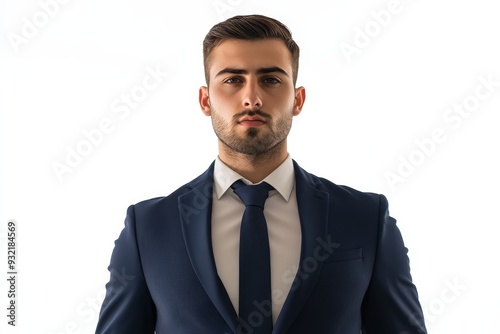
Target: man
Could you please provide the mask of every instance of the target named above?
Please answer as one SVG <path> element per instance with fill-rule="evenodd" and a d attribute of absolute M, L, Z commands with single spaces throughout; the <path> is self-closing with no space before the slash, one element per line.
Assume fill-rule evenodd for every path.
<path fill-rule="evenodd" d="M 305 99 L 305 88 L 295 87 L 298 71 L 299 48 L 284 25 L 274 19 L 258 15 L 233 17 L 213 27 L 204 39 L 203 50 L 207 86 L 199 89 L 199 102 L 203 113 L 211 118 L 218 141 L 219 155 L 206 172 L 168 196 L 144 201 L 129 207 L 124 228 L 116 242 L 109 268 L 111 277 L 101 311 L 96 333 L 133 334 L 244 333 L 307 334 L 375 334 L 426 333 L 421 307 L 410 273 L 407 251 L 394 219 L 389 216 L 387 199 L 382 195 L 363 193 L 345 186 L 339 186 L 304 171 L 288 154 L 286 139 L 292 124 L 292 118 L 301 112 Z M 250 202 L 249 196 L 258 197 L 260 202 Z"/>

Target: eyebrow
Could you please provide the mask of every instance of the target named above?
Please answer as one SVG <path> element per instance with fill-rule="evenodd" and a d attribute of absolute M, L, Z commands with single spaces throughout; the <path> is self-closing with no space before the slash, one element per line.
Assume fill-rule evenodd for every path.
<path fill-rule="evenodd" d="M 276 66 L 272 66 L 274 67 L 265 67 L 257 69 L 256 73 L 258 74 L 262 74 L 275 73 L 275 72 L 280 73 L 288 77 L 290 77 L 289 76 L 287 72 L 281 68 Z M 224 74 L 247 74 L 250 72 L 246 71 L 248 70 L 235 68 L 227 67 L 218 72 L 215 77 L 217 77 Z"/>

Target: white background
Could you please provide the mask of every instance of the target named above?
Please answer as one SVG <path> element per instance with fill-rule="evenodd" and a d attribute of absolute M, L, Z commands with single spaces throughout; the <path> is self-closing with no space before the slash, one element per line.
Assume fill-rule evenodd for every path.
<path fill-rule="evenodd" d="M 7 279 L 0 281 L 1 333 L 93 333 L 108 276 L 107 267 L 115 240 L 122 228 L 127 206 L 144 199 L 166 195 L 204 171 L 216 156 L 216 139 L 209 119 L 201 114 L 197 100 L 199 86 L 204 84 L 201 47 L 203 37 L 214 24 L 233 15 L 258 13 L 276 17 L 290 28 L 302 51 L 298 84 L 307 88 L 307 98 L 303 113 L 296 118 L 288 141 L 291 156 L 309 172 L 358 189 L 385 194 L 409 249 L 413 277 L 426 313 L 429 333 L 495 333 L 500 309 L 499 275 L 496 243 L 499 220 L 499 169 L 500 54 L 498 9 L 492 0 L 456 1 L 402 0 L 392 8 L 389 0 L 357 2 L 285 1 L 212 0 L 172 1 L 135 0 L 51 2 L 51 16 L 43 13 L 46 0 L 1 1 L 0 10 L 0 129 L 1 133 L 0 200 L 1 277 L 6 277 L 6 224 L 11 218 L 18 223 L 18 327 L 7 326 Z M 86 139 L 83 132 L 97 128 L 103 119 L 111 119 L 113 126 L 81 161 L 58 179 L 52 165 L 56 162 L 64 165 L 68 149 L 74 149 Z M 113 102 L 139 88 L 150 67 L 169 73 L 123 120 L 113 110 Z M 444 120 L 447 110 L 468 101 L 474 110 L 460 122 Z M 415 143 L 429 139 L 438 127 L 446 140 L 427 146 L 427 155 Z M 374 16 L 389 7 L 394 11 L 381 27 Z M 392 188 L 386 178 L 387 173 L 405 173 Z M 480 77 L 496 82 L 489 92 L 481 83 Z M 402 160 L 413 158 L 413 170 L 399 166 Z M 349 56 L 341 51 L 348 44 L 358 49 Z M 473 106 L 476 89 L 485 97 Z M 367 29 L 371 36 L 364 39 L 359 32 Z M 35 23 L 35 30 L 26 27 Z"/>

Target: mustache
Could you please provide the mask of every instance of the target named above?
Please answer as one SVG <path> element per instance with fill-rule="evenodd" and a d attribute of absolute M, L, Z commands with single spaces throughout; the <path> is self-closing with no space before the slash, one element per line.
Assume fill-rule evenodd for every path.
<path fill-rule="evenodd" d="M 264 119 L 267 120 L 271 120 L 272 118 L 272 116 L 260 110 L 246 110 L 234 115 L 233 116 L 233 120 L 236 121 L 242 117 L 245 116 L 259 116 Z"/>

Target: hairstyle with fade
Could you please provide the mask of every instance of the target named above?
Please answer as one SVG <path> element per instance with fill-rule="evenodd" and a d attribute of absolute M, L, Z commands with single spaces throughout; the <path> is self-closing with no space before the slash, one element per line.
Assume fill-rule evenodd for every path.
<path fill-rule="evenodd" d="M 294 85 L 296 84 L 298 72 L 300 48 L 293 39 L 290 30 L 282 23 L 275 19 L 261 15 L 248 15 L 246 16 L 235 16 L 217 24 L 210 29 L 203 42 L 203 54 L 205 77 L 207 85 L 209 84 L 210 75 L 209 74 L 210 57 L 213 49 L 227 39 L 236 39 L 252 41 L 275 38 L 280 39 L 284 42 L 291 54 L 292 64 L 292 73 Z"/>

